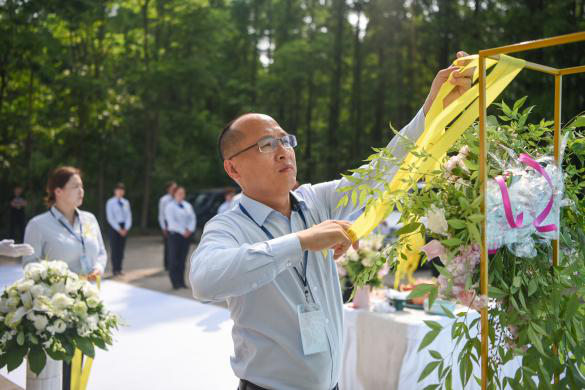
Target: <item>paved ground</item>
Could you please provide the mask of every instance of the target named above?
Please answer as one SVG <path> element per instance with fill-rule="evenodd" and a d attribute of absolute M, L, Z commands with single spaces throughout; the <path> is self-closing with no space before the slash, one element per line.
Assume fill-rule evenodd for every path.
<path fill-rule="evenodd" d="M 129 237 L 127 241 L 123 269 L 124 275 L 115 277 L 115 280 L 129 283 L 133 285 L 183 297 L 192 298 L 191 289 L 185 289 L 173 290 L 170 281 L 168 274 L 164 269 L 163 262 L 163 242 L 161 236 L 155 236 L 150 235 L 146 236 Z M 190 255 L 196 246 L 192 245 L 187 259 L 185 281 L 189 285 L 188 276 Z M 104 278 L 112 278 L 111 269 L 111 263 L 108 264 Z M 14 260 L 0 256 L 0 262 L 16 262 Z"/>

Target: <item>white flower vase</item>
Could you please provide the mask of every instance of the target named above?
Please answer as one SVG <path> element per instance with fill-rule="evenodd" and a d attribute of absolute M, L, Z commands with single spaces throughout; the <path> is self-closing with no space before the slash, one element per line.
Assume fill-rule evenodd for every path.
<path fill-rule="evenodd" d="M 63 362 L 54 360 L 47 356 L 46 365 L 39 375 L 35 374 L 30 368 L 28 364 L 27 365 L 26 390 L 62 390 L 62 372 Z"/>
<path fill-rule="evenodd" d="M 371 286 L 367 285 L 362 287 L 357 288 L 353 300 L 353 304 L 354 308 L 359 309 L 364 309 L 369 310 L 370 304 L 370 298 Z"/>

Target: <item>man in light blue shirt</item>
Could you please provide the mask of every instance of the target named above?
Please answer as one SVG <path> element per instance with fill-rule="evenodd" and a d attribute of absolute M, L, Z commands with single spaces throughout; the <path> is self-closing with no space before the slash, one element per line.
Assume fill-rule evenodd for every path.
<path fill-rule="evenodd" d="M 132 215 L 129 201 L 124 198 L 125 192 L 125 187 L 123 183 L 118 183 L 114 190 L 114 196 L 109 199 L 106 204 L 106 214 L 110 229 L 110 241 L 113 276 L 122 275 L 122 264 L 124 256 L 126 237 L 132 225 Z"/>
<path fill-rule="evenodd" d="M 273 118 L 260 114 L 246 114 L 227 124 L 219 138 L 219 148 L 226 172 L 243 190 L 239 206 L 215 217 L 206 224 L 200 244 L 191 258 L 190 280 L 195 298 L 205 301 L 226 300 L 234 323 L 232 332 L 235 354 L 231 359 L 232 367 L 240 382 L 239 389 L 316 390 L 336 390 L 341 368 L 342 346 L 342 298 L 334 259 L 342 255 L 352 244 L 347 231 L 351 224 L 345 220 L 357 210 L 350 202 L 346 207 L 336 208 L 342 194 L 336 190 L 352 184 L 346 178 L 316 185 L 306 184 L 293 191 L 296 180 L 295 137 L 285 132 Z M 423 108 L 400 133 L 415 141 L 424 129 L 424 117 L 442 84 L 453 74 L 452 82 L 459 87 L 442 102 L 448 104 L 471 86 L 470 75 L 452 67 L 438 72 Z M 407 151 L 395 137 L 388 146 L 398 158 L 403 159 Z"/>
<path fill-rule="evenodd" d="M 158 217 L 159 223 L 163 237 L 163 244 L 164 242 L 163 251 L 163 264 L 165 270 L 169 270 L 168 241 L 168 223 L 165 215 L 165 211 L 167 206 L 173 199 L 172 195 L 175 190 L 177 186 L 176 182 L 172 181 L 166 182 L 165 188 L 167 192 L 159 199 L 158 212 Z"/>

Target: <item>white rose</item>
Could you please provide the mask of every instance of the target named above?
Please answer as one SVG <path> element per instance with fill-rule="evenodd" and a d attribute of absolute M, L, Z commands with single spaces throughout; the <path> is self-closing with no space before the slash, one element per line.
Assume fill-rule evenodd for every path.
<path fill-rule="evenodd" d="M 93 331 L 97 330 L 98 326 L 98 316 L 95 314 L 88 316 L 86 320 L 88 328 L 92 331 Z"/>
<path fill-rule="evenodd" d="M 35 298 L 40 296 L 47 295 L 49 291 L 47 285 L 43 283 L 42 284 L 38 284 L 32 287 L 30 291 L 31 295 Z"/>
<path fill-rule="evenodd" d="M 20 323 L 24 315 L 28 314 L 27 313 L 26 309 L 22 307 L 19 307 L 16 311 L 8 313 L 8 314 L 5 319 L 4 323 L 10 328 L 15 329 Z"/>
<path fill-rule="evenodd" d="M 33 280 L 38 282 L 42 277 L 42 272 L 45 268 L 40 264 L 35 262 L 36 263 L 31 263 L 26 266 L 24 270 L 24 274 L 26 278 L 33 279 Z"/>
<path fill-rule="evenodd" d="M 64 281 L 60 281 L 50 286 L 49 291 L 50 291 L 50 295 L 54 295 L 60 293 L 64 294 L 67 292 Z"/>
<path fill-rule="evenodd" d="M 74 303 L 72 310 L 78 317 L 85 318 L 87 315 L 87 306 L 84 302 L 80 301 L 78 301 Z"/>
<path fill-rule="evenodd" d="M 82 289 L 83 294 L 86 298 L 93 297 L 97 297 L 99 296 L 99 292 L 97 288 L 90 283 L 88 282 L 84 282 Z"/>
<path fill-rule="evenodd" d="M 63 333 L 66 329 L 67 328 L 66 324 L 63 320 L 59 319 L 57 319 L 54 323 L 52 327 L 53 331 L 56 333 Z"/>
<path fill-rule="evenodd" d="M 48 270 L 50 274 L 61 276 L 64 276 L 68 274 L 68 267 L 66 263 L 62 261 L 52 261 L 48 263 Z"/>
<path fill-rule="evenodd" d="M 20 297 L 18 296 L 10 296 L 6 301 L 9 310 L 13 310 L 17 308 L 20 304 Z"/>
<path fill-rule="evenodd" d="M 45 312 L 50 312 L 52 311 L 51 300 L 47 297 L 48 296 L 40 295 L 33 300 L 33 309 L 34 311 Z"/>
<path fill-rule="evenodd" d="M 77 333 L 82 337 L 86 337 L 90 335 L 91 333 L 91 332 L 87 325 L 83 324 L 77 328 Z"/>
<path fill-rule="evenodd" d="M 0 313 L 8 313 L 10 310 L 8 303 L 8 299 L 0 298 Z"/>
<path fill-rule="evenodd" d="M 21 300 L 23 304 L 26 309 L 31 309 L 32 307 L 33 299 L 31 294 L 30 291 L 28 291 L 26 292 L 21 294 L 20 297 Z"/>
<path fill-rule="evenodd" d="M 74 280 L 73 278 L 69 277 L 66 282 L 65 285 L 65 289 L 67 293 L 75 293 L 82 287 L 83 283 L 79 280 Z"/>
<path fill-rule="evenodd" d="M 48 320 L 46 316 L 42 315 L 36 315 L 34 320 L 33 323 L 35 327 L 38 331 L 44 331 L 48 324 Z"/>
<path fill-rule="evenodd" d="M 445 215 L 444 210 L 437 207 L 433 205 L 429 211 L 427 218 L 427 222 L 426 227 L 431 231 L 437 234 L 447 235 L 448 225 Z"/>
<path fill-rule="evenodd" d="M 95 308 L 100 304 L 100 300 L 98 297 L 94 296 L 91 296 L 86 299 L 87 306 L 90 308 Z"/>
<path fill-rule="evenodd" d="M 74 302 L 74 300 L 66 295 L 62 293 L 57 293 L 52 297 L 51 301 L 51 305 L 57 310 L 61 310 L 69 308 Z"/>

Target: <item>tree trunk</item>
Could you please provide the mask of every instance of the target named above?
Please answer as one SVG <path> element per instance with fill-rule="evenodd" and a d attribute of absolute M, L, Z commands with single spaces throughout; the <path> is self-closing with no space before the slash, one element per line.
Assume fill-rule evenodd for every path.
<path fill-rule="evenodd" d="M 386 94 L 386 80 L 385 61 L 386 54 L 384 45 L 378 48 L 378 87 L 376 95 L 376 106 L 374 127 L 372 133 L 373 138 L 371 142 L 375 145 L 381 142 L 382 127 L 384 126 L 384 118 Z"/>
<path fill-rule="evenodd" d="M 335 31 L 333 47 L 333 74 L 331 80 L 331 95 L 328 132 L 328 150 L 327 173 L 329 178 L 334 177 L 337 173 L 337 162 L 339 157 L 337 147 L 338 146 L 337 137 L 340 133 L 339 129 L 340 123 L 341 93 L 342 64 L 343 46 L 343 27 L 345 19 L 345 0 L 334 0 L 334 11 Z"/>
<path fill-rule="evenodd" d="M 361 30 L 360 24 L 362 19 L 362 6 L 361 2 L 357 2 L 355 6 L 357 15 L 357 22 L 354 37 L 354 58 L 352 90 L 352 99 L 350 117 L 350 123 L 352 124 L 354 137 L 353 136 L 352 154 L 354 159 L 359 159 L 361 153 L 360 140 L 363 135 L 361 93 L 362 82 L 361 78 L 362 72 L 362 58 L 361 49 L 362 43 L 360 38 Z"/>

